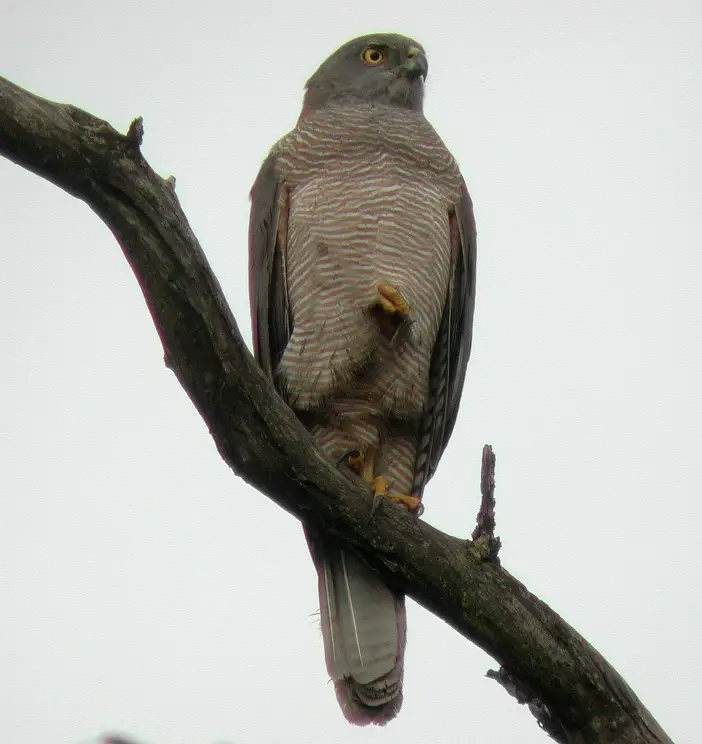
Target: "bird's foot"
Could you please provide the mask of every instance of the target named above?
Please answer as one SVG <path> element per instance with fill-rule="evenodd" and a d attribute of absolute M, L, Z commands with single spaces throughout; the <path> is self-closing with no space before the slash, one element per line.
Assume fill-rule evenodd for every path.
<path fill-rule="evenodd" d="M 372 480 L 372 471 L 374 458 L 367 453 L 357 449 L 346 451 L 338 462 L 338 466 L 343 465 L 356 475 L 369 482 Z"/>
<path fill-rule="evenodd" d="M 410 309 L 408 303 L 398 289 L 394 286 L 388 283 L 380 283 L 376 286 L 379 296 L 376 305 L 389 314 L 398 316 L 403 319 L 407 317 Z"/>
<path fill-rule="evenodd" d="M 363 476 L 365 459 L 362 453 L 358 450 L 354 450 L 347 454 L 346 459 L 346 464 L 349 469 L 357 475 Z"/>
<path fill-rule="evenodd" d="M 383 498 L 388 498 L 396 502 L 405 506 L 410 512 L 419 515 L 423 512 L 423 507 L 420 498 L 414 495 L 397 493 L 389 491 L 387 479 L 381 475 L 373 478 L 371 485 L 374 497 L 373 512 L 375 513 Z"/>

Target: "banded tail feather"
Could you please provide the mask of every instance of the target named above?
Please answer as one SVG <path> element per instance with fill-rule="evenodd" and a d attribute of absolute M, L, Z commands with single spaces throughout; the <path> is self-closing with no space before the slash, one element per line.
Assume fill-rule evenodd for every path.
<path fill-rule="evenodd" d="M 325 541 L 311 539 L 319 580 L 320 618 L 328 673 L 334 682 L 338 701 L 347 720 L 357 725 L 383 725 L 396 716 L 401 706 L 405 641 L 406 637 L 406 617 L 404 597 L 395 595 L 378 576 L 353 555 Z"/>

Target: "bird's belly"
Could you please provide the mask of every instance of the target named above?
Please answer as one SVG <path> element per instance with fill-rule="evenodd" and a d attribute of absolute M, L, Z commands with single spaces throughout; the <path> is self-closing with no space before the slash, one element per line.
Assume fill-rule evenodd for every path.
<path fill-rule="evenodd" d="M 353 178 L 328 176 L 302 184 L 292 192 L 288 239 L 288 275 L 290 299 L 294 315 L 305 307 L 307 300 L 313 292 L 323 300 L 316 310 L 323 316 L 341 306 L 348 310 L 368 308 L 377 300 L 377 283 L 388 283 L 397 287 L 408 302 L 413 320 L 427 325 L 426 332 L 438 327 L 449 276 L 450 250 L 448 206 L 440 189 L 414 181 L 372 179 L 366 175 Z"/>
<path fill-rule="evenodd" d="M 384 178 L 326 174 L 295 187 L 291 193 L 286 259 L 289 298 L 293 319 L 293 332 L 278 369 L 285 378 L 289 401 L 297 408 L 315 407 L 326 399 L 358 395 L 394 415 L 405 417 L 421 412 L 426 394 L 430 360 L 447 293 L 451 256 L 447 197 L 441 190 L 416 180 L 399 179 L 395 173 Z M 390 341 L 384 339 L 369 310 L 379 301 L 378 284 L 393 284 L 410 307 L 402 333 Z"/>

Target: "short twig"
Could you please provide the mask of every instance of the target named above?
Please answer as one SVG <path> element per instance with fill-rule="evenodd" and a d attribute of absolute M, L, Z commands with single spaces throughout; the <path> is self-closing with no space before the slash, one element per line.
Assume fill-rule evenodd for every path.
<path fill-rule="evenodd" d="M 132 146 L 136 149 L 140 148 L 143 142 L 144 130 L 143 117 L 136 117 L 131 123 L 125 138 L 129 143 Z"/>
<path fill-rule="evenodd" d="M 485 445 L 483 449 L 481 471 L 481 506 L 476 518 L 477 524 L 472 534 L 472 539 L 476 542 L 480 542 L 487 547 L 487 554 L 491 559 L 496 560 L 501 546 L 500 538 L 495 536 L 495 473 L 496 458 L 491 445 Z"/>

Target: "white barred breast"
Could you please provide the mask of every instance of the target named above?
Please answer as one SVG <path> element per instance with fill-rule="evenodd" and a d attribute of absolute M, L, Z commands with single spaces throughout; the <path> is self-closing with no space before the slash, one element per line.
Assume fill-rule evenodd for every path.
<path fill-rule="evenodd" d="M 286 269 L 294 329 L 279 366 L 290 402 L 296 408 L 316 407 L 329 397 L 360 399 L 386 413 L 406 418 L 420 412 L 425 401 L 431 355 L 447 293 L 450 270 L 451 250 L 448 212 L 460 197 L 460 176 L 456 162 L 432 127 L 421 114 L 384 106 L 360 106 L 323 110 L 300 122 L 297 129 L 276 145 L 280 175 L 290 190 Z M 368 309 L 378 300 L 377 286 L 380 282 L 395 285 L 409 304 L 409 324 L 390 341 L 380 333 Z"/>

